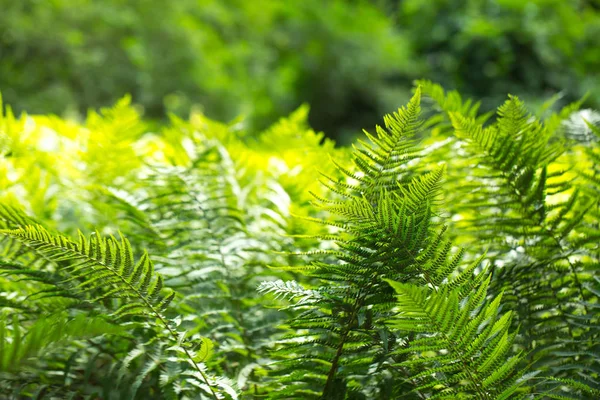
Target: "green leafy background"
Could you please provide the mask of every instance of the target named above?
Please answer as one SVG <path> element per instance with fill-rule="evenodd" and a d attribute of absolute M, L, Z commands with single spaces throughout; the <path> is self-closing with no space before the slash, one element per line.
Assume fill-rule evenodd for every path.
<path fill-rule="evenodd" d="M 262 1 L 43 1 L 0 1 L 0 399 L 151 399 L 587 399 L 600 397 L 599 307 L 600 283 L 600 124 L 598 74 L 599 5 L 592 1 Z"/>
<path fill-rule="evenodd" d="M 199 107 L 211 118 L 228 121 L 242 114 L 253 131 L 261 130 L 306 102 L 311 105 L 310 122 L 313 127 L 348 144 L 352 136 L 408 100 L 413 79 L 426 78 L 481 100 L 485 111 L 494 109 L 509 92 L 536 104 L 559 92 L 568 103 L 590 92 L 589 105 L 599 107 L 600 56 L 597 41 L 600 31 L 600 7 L 596 0 L 431 0 L 372 0 L 309 0 L 297 1 L 181 0 L 161 3 L 148 0 L 87 0 L 19 1 L 1 0 L 0 5 L 0 91 L 17 112 L 71 114 L 110 105 L 126 93 L 131 94 L 135 103 L 144 107 L 146 118 L 163 119 L 170 111 L 186 117 L 191 107 Z"/>

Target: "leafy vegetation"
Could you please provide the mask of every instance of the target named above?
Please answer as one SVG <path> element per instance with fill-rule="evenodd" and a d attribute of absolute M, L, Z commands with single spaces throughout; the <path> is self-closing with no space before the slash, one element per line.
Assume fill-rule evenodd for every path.
<path fill-rule="evenodd" d="M 210 117 L 227 121 L 244 114 L 249 133 L 259 131 L 306 102 L 311 105 L 311 125 L 347 143 L 359 129 L 373 124 L 409 98 L 413 79 L 426 77 L 482 100 L 484 112 L 495 108 L 509 91 L 525 99 L 534 107 L 559 91 L 569 103 L 590 92 L 589 105 L 600 107 L 600 58 L 596 45 L 600 27 L 600 13 L 597 0 L 454 0 L 300 1 L 180 0 L 166 4 L 141 0 L 50 0 L 0 0 L 0 91 L 18 112 L 71 114 L 111 105 L 125 93 L 130 93 L 136 104 L 142 105 L 148 118 L 164 120 L 169 113 L 187 117 L 190 108 L 200 106 Z"/>
<path fill-rule="evenodd" d="M 420 81 L 410 101 L 350 148 L 339 148 L 307 126 L 308 108 L 302 107 L 258 135 L 249 135 L 242 123 L 221 124 L 195 112 L 186 121 L 175 116 L 159 130 L 151 130 L 126 98 L 78 123 L 51 116 L 16 116 L 7 105 L 0 116 L 1 188 L 0 205 L 0 397 L 27 398 L 388 399 L 583 399 L 599 397 L 598 312 L 600 243 L 599 115 L 575 103 L 558 110 L 549 102 L 534 115 L 518 97 L 510 96 L 494 113 L 479 113 L 479 104 L 428 81 Z"/>

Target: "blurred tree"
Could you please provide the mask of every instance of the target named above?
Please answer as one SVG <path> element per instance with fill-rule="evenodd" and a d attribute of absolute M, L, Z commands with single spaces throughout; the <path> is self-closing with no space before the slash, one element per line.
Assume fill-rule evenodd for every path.
<path fill-rule="evenodd" d="M 135 103 L 141 104 L 149 117 L 162 118 L 166 112 L 186 113 L 192 105 L 199 104 L 208 115 L 226 120 L 244 114 L 255 128 L 263 128 L 279 116 L 289 112 L 305 101 L 312 105 L 311 121 L 318 128 L 329 131 L 353 129 L 365 125 L 392 106 L 381 93 L 389 92 L 385 79 L 390 74 L 406 74 L 405 83 L 412 81 L 409 43 L 395 32 L 389 20 L 378 8 L 364 1 L 349 3 L 337 0 L 323 4 L 317 0 L 299 2 L 188 0 L 160 4 L 146 0 L 56 0 L 49 2 L 26 0 L 19 2 L 1 0 L 3 11 L 0 15 L 0 87 L 7 101 L 19 111 L 63 113 L 66 109 L 83 110 L 112 103 L 125 93 L 131 93 Z"/>
<path fill-rule="evenodd" d="M 600 8 L 597 1 L 569 0 L 428 0 L 277 1 L 267 0 L 181 0 L 163 3 L 147 0 L 0 0 L 0 90 L 17 111 L 66 113 L 109 105 L 128 92 L 136 103 L 144 107 L 147 118 L 162 119 L 170 112 L 185 116 L 194 105 L 210 116 L 224 121 L 243 115 L 253 131 L 258 131 L 305 102 L 311 105 L 310 124 L 345 142 L 363 126 L 369 126 L 407 100 L 413 80 L 424 77 L 483 99 L 483 109 L 489 109 L 509 91 L 520 95 L 534 104 L 561 90 L 568 101 L 580 97 L 585 91 L 593 91 L 591 106 L 600 106 L 600 53 L 596 44 L 600 29 Z"/>
<path fill-rule="evenodd" d="M 509 92 L 538 103 L 557 92 L 563 92 L 566 102 L 578 99 L 587 92 L 591 92 L 590 102 L 597 107 L 600 103 L 600 54 L 597 39 L 600 34 L 600 22 L 599 3 L 595 0 L 435 0 L 424 2 L 418 0 L 388 1 L 387 8 L 396 4 L 398 11 L 398 29 L 408 35 L 416 53 L 426 61 L 428 69 L 426 74 L 447 86 L 456 88 L 465 94 L 483 99 L 484 108 L 489 110 Z"/>

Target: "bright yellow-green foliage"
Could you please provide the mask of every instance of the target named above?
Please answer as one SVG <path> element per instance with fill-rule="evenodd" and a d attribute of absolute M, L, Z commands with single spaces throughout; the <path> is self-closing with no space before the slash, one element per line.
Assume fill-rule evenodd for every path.
<path fill-rule="evenodd" d="M 25 204 L 34 214 L 50 217 L 64 201 L 78 201 L 79 191 L 89 185 L 110 185 L 118 178 L 140 166 L 145 156 L 154 153 L 157 143 L 139 141 L 146 129 L 139 114 L 129 103 L 129 99 L 125 98 L 113 107 L 99 113 L 91 112 L 83 124 L 62 120 L 54 116 L 34 116 L 22 115 L 15 118 L 9 106 L 0 117 L 0 124 L 5 158 L 2 164 L 2 193 L 5 198 L 11 198 Z"/>
<path fill-rule="evenodd" d="M 109 109 L 90 113 L 83 123 L 50 116 L 14 116 L 7 106 L 0 116 L 0 398 L 205 399 L 496 399 L 595 398 L 599 396 L 600 192 L 599 114 L 573 105 L 554 113 L 550 103 L 535 116 L 519 98 L 510 95 L 495 115 L 478 113 L 478 104 L 423 80 L 407 105 L 384 117 L 383 122 L 351 148 L 339 148 L 307 125 L 308 108 L 302 107 L 258 135 L 249 135 L 242 119 L 225 125 L 194 112 L 187 121 L 173 116 L 165 126 L 146 123 L 127 97 Z"/>
<path fill-rule="evenodd" d="M 139 113 L 127 97 L 120 100 L 114 107 L 97 112 L 91 111 L 84 122 L 67 121 L 54 116 L 26 115 L 15 116 L 8 105 L 0 117 L 0 139 L 3 158 L 0 177 L 1 199 L 8 204 L 20 204 L 36 216 L 66 227 L 68 214 L 84 212 L 73 207 L 78 201 L 90 201 L 90 190 L 96 187 L 119 187 L 126 179 L 133 179 L 139 168 L 146 164 L 188 167 L 192 163 L 190 147 L 197 140 L 217 140 L 223 145 L 233 162 L 237 178 L 245 185 L 250 185 L 258 171 L 266 180 L 276 179 L 293 199 L 293 204 L 305 204 L 310 198 L 309 191 L 323 191 L 317 180 L 319 172 L 332 173 L 334 166 L 327 161 L 334 153 L 343 153 L 344 149 L 335 149 L 332 142 L 321 133 L 316 133 L 307 126 L 308 109 L 304 106 L 257 137 L 245 137 L 241 121 L 225 124 L 210 120 L 200 113 L 192 114 L 188 122 L 173 116 L 171 124 L 162 127 L 156 132 L 149 131 Z M 93 213 L 76 222 L 81 226 L 82 221 L 95 225 L 98 217 L 105 219 L 109 216 L 94 215 L 95 210 L 85 210 Z"/>

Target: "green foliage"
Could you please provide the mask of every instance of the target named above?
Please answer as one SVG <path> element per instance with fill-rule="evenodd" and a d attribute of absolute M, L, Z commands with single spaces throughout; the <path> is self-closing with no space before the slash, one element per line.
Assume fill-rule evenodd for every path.
<path fill-rule="evenodd" d="M 0 234 L 10 242 L 4 255 L 7 259 L 20 260 L 27 256 L 29 265 L 35 265 L 35 269 L 25 265 L 18 269 L 7 269 L 7 276 L 22 275 L 34 275 L 41 264 L 49 263 L 57 267 L 53 273 L 61 278 L 59 282 L 41 279 L 44 284 L 56 286 L 57 292 L 47 291 L 46 296 L 59 296 L 62 292 L 94 304 L 102 304 L 106 310 L 101 314 L 115 323 L 130 321 L 146 321 L 144 329 L 152 329 L 178 345 L 173 347 L 185 362 L 196 370 L 189 381 L 195 380 L 216 398 L 216 394 L 207 376 L 197 363 L 202 362 L 208 354 L 204 347 L 209 346 L 209 341 L 201 341 L 197 351 L 188 347 L 192 345 L 178 334 L 173 324 L 163 315 L 176 293 L 171 291 L 163 295 L 163 278 L 155 273 L 153 265 L 145 252 L 135 264 L 131 246 L 125 237 L 119 241 L 113 237 L 102 239 L 98 232 L 88 239 L 79 232 L 79 241 L 75 242 L 64 236 L 51 234 L 41 226 L 22 225 L 15 229 L 3 229 Z M 21 338 L 19 325 L 15 315 L 13 326 L 13 358 L 4 361 L 18 362 L 23 356 L 20 350 L 26 351 L 42 345 L 41 339 L 53 341 L 52 335 L 40 339 L 39 321 L 35 322 L 28 332 L 27 337 L 28 341 L 20 345 Z M 27 219 L 15 213 L 15 210 L 6 208 L 2 211 L 10 222 L 21 222 Z M 140 385 L 141 378 L 134 383 L 131 394 L 135 395 Z M 59 337 L 66 335 L 59 327 L 55 335 Z M 84 327 L 74 332 L 82 335 L 85 331 Z"/>
<path fill-rule="evenodd" d="M 419 154 L 413 143 L 422 125 L 420 118 L 420 92 L 417 88 L 417 92 L 406 107 L 384 119 L 386 129 L 377 127 L 377 136 L 367 135 L 371 143 L 360 142 L 353 155 L 356 173 L 340 166 L 344 175 L 357 183 L 349 183 L 329 179 L 331 189 L 341 200 L 322 200 L 320 206 L 338 219 L 319 221 L 340 229 L 335 240 L 338 249 L 322 251 L 333 260 L 326 262 L 315 261 L 307 268 L 301 268 L 309 276 L 318 278 L 323 283 L 310 294 L 300 293 L 296 285 L 287 285 L 287 292 L 280 285 L 264 284 L 259 290 L 301 298 L 296 307 L 301 311 L 289 324 L 297 333 L 284 339 L 280 353 L 284 359 L 278 381 L 286 385 L 272 394 L 272 398 L 312 397 L 327 398 L 395 398 L 409 390 L 404 383 L 409 380 L 418 385 L 411 390 L 424 395 L 433 385 L 416 383 L 420 379 L 437 372 L 448 375 L 448 385 L 440 390 L 440 379 L 434 380 L 436 395 L 454 399 L 457 395 L 474 394 L 486 399 L 505 391 L 507 396 L 517 390 L 513 369 L 520 359 L 516 357 L 499 369 L 506 360 L 514 335 L 506 336 L 510 318 L 499 319 L 495 326 L 497 304 L 474 314 L 484 300 L 487 285 L 481 286 L 483 274 L 473 275 L 479 259 L 453 279 L 449 276 L 460 268 L 463 250 L 452 252 L 450 243 L 444 239 L 444 227 L 440 228 L 435 206 L 444 169 L 439 167 L 426 174 L 414 177 L 408 164 Z M 411 357 L 422 352 L 440 352 L 433 362 L 442 361 L 440 367 L 417 372 L 425 361 Z M 414 338 L 414 332 L 441 335 L 441 343 L 430 337 Z M 389 279 L 399 295 L 397 304 L 388 284 Z M 477 328 L 486 324 L 494 328 L 476 334 Z M 467 356 L 482 352 L 479 363 Z M 454 344 L 457 337 L 464 338 L 463 348 Z M 459 302 L 468 303 L 459 315 Z M 460 366 L 454 359 L 464 352 Z M 473 365 L 474 374 L 464 366 Z M 474 345 L 464 353 L 466 344 Z"/>
<path fill-rule="evenodd" d="M 597 244 L 598 232 L 595 194 L 587 177 L 594 174 L 593 155 L 596 141 L 585 141 L 583 146 L 572 139 L 581 137 L 587 126 L 579 120 L 580 128 L 574 128 L 582 113 L 559 112 L 540 120 L 528 113 L 522 102 L 513 97 L 498 109 L 498 117 L 494 123 L 486 125 L 454 111 L 456 104 L 444 105 L 454 126 L 455 137 L 451 137 L 445 147 L 438 148 L 438 157 L 445 157 L 459 150 L 468 160 L 476 160 L 478 168 L 473 168 L 471 162 L 449 157 L 448 169 L 453 171 L 457 183 L 453 192 L 448 194 L 447 200 L 458 234 L 467 247 L 484 242 L 494 269 L 490 290 L 497 295 L 504 292 L 504 305 L 514 312 L 513 325 L 521 327 L 520 347 L 529 349 L 528 359 L 538 368 L 551 371 L 549 377 L 566 378 L 576 370 L 578 376 L 597 389 L 596 376 L 597 361 L 594 340 L 598 333 L 597 318 L 593 309 L 596 299 L 594 291 L 598 262 Z M 573 136 L 573 129 L 581 133 Z"/>
<path fill-rule="evenodd" d="M 317 0 L 297 2 L 221 0 L 184 0 L 161 5 L 143 0 L 127 1 L 113 0 L 91 1 L 87 0 L 42 2 L 28 0 L 18 2 L 0 1 L 0 52 L 3 62 L 0 68 L 0 89 L 18 111 L 63 113 L 107 106 L 128 92 L 151 118 L 164 118 L 170 112 L 187 115 L 191 106 L 200 105 L 209 116 L 227 121 L 241 114 L 248 115 L 253 126 L 261 129 L 306 101 L 313 106 L 313 120 L 322 128 L 340 131 L 356 129 L 369 119 L 374 120 L 392 105 L 378 95 L 387 92 L 386 77 L 397 70 L 409 71 L 409 44 L 393 31 L 391 22 L 381 10 L 365 2 L 349 3 L 337 0 L 324 4 Z M 403 90 L 408 93 L 411 80 L 406 80 Z M 356 107 L 363 109 L 361 113 L 351 112 Z M 358 14 L 362 24 L 354 23 Z"/>
<path fill-rule="evenodd" d="M 123 328 L 109 323 L 102 318 L 91 318 L 81 313 L 74 318 L 67 319 L 65 315 L 56 314 L 50 317 L 44 317 L 34 322 L 24 335 L 17 316 L 13 315 L 13 321 L 10 325 L 4 320 L 0 321 L 0 353 L 3 357 L 0 361 L 0 372 L 15 371 L 21 368 L 29 359 L 34 358 L 42 351 L 51 347 L 57 348 L 59 343 L 74 336 L 78 338 L 93 337 L 105 334 L 122 334 Z"/>
<path fill-rule="evenodd" d="M 102 285 L 102 294 L 91 301 L 100 302 L 107 298 L 116 298 L 128 301 L 111 316 L 118 318 L 125 316 L 135 316 L 148 311 L 160 318 L 162 313 L 168 306 L 174 295 L 174 291 L 162 297 L 163 280 L 161 276 L 155 275 L 153 265 L 146 253 L 135 264 L 130 243 L 122 237 L 120 242 L 113 237 L 102 239 L 97 234 L 87 238 L 80 233 L 78 242 L 74 242 L 63 236 L 53 236 L 42 227 L 30 225 L 16 229 L 0 231 L 0 234 L 22 245 L 15 251 L 20 255 L 30 251 L 45 261 L 62 264 L 69 263 L 66 275 L 70 277 L 60 284 L 77 283 L 68 289 L 77 296 Z"/>
<path fill-rule="evenodd" d="M 0 398 L 186 398 L 458 399 L 583 399 L 599 397 L 598 370 L 599 218 L 598 113 L 573 105 L 554 113 L 551 105 L 533 115 L 517 97 L 510 96 L 494 116 L 480 113 L 478 103 L 423 80 L 410 101 L 349 149 L 337 147 L 307 126 L 308 109 L 303 107 L 258 135 L 250 135 L 242 123 L 220 124 L 196 112 L 187 121 L 173 116 L 170 122 L 152 132 L 126 98 L 78 123 L 45 116 L 15 116 L 8 106 L 0 115 Z"/>
<path fill-rule="evenodd" d="M 452 283 L 438 290 L 390 281 L 398 296 L 399 315 L 392 323 L 393 327 L 402 331 L 417 333 L 419 335 L 403 348 L 397 350 L 395 354 L 403 354 L 417 351 L 422 356 L 402 362 L 400 366 L 411 368 L 416 367 L 424 371 L 412 377 L 423 381 L 414 390 L 418 392 L 426 392 L 433 388 L 436 393 L 432 398 L 459 398 L 468 393 L 477 398 L 504 399 L 519 397 L 516 393 L 523 379 L 516 383 L 515 379 L 519 377 L 515 370 L 522 358 L 520 354 L 510 357 L 511 348 L 517 332 L 509 333 L 511 312 L 499 317 L 498 310 L 501 299 L 500 295 L 490 304 L 483 304 L 489 281 L 468 294 L 461 288 L 452 288 Z"/>
<path fill-rule="evenodd" d="M 482 100 L 484 110 L 491 110 L 509 93 L 516 94 L 534 104 L 541 104 L 548 95 L 559 92 L 570 102 L 589 92 L 593 106 L 598 107 L 598 75 L 600 59 L 592 44 L 600 31 L 600 15 L 597 2 L 584 0 L 532 0 L 528 1 L 508 0 L 489 1 L 473 0 L 436 0 L 425 2 L 414 0 L 403 1 L 385 0 L 390 10 L 397 11 L 398 30 L 405 32 L 414 52 L 425 62 L 420 75 L 436 80 L 446 87 L 456 88 L 462 93 Z"/>
<path fill-rule="evenodd" d="M 77 113 L 109 105 L 128 92 L 151 119 L 164 119 L 170 113 L 185 115 L 197 105 L 213 118 L 226 121 L 243 114 L 255 133 L 305 102 L 311 105 L 311 124 L 347 143 L 359 128 L 373 124 L 383 115 L 408 98 L 413 80 L 422 77 L 434 79 L 467 95 L 481 99 L 485 111 L 492 110 L 508 91 L 537 104 L 558 91 L 570 102 L 590 91 L 591 106 L 598 107 L 600 60 L 595 42 L 600 31 L 600 13 L 596 0 L 531 0 L 527 1 L 437 0 L 318 1 L 226 0 L 180 0 L 175 3 L 160 4 L 144 0 L 87 0 L 21 1 L 0 0 L 0 90 L 19 113 L 24 110 L 34 113 Z"/>

